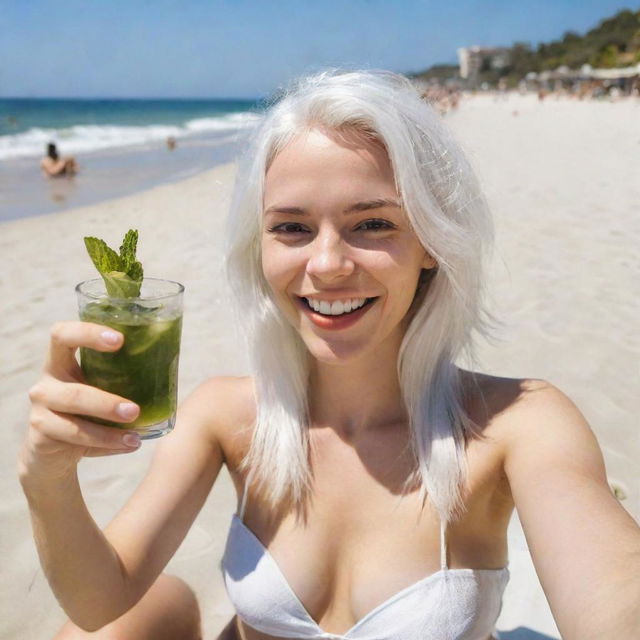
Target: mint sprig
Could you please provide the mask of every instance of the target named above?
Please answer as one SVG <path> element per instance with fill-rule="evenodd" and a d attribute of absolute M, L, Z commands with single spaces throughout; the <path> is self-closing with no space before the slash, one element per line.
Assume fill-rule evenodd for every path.
<path fill-rule="evenodd" d="M 103 240 L 93 237 L 85 237 L 84 242 L 90 257 L 103 279 L 109 296 L 116 298 L 132 298 L 139 297 L 143 276 L 143 269 L 141 263 L 136 260 L 136 254 L 138 235 L 138 230 L 130 230 L 126 233 L 118 253 L 109 247 Z"/>

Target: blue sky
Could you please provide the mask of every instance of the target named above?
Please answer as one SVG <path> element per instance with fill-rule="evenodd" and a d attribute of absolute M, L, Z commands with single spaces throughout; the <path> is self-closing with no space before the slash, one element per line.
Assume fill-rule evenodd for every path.
<path fill-rule="evenodd" d="M 304 0 L 0 0 L 0 96 L 65 97 L 255 97 L 267 95 L 293 76 L 327 66 L 374 67 L 403 72 L 423 69 L 435 63 L 455 63 L 457 47 L 474 45 L 511 45 L 514 41 L 543 42 L 560 37 L 567 29 L 582 33 L 622 8 L 640 9 L 640 2 L 607 0 Z"/>

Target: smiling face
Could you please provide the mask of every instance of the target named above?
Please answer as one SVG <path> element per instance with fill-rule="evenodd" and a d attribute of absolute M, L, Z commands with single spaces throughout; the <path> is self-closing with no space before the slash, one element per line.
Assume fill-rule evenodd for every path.
<path fill-rule="evenodd" d="M 266 174 L 263 207 L 262 248 L 262 269 L 279 308 L 299 333 L 312 355 L 323 362 L 343 362 L 366 354 L 385 353 L 383 345 L 399 347 L 405 327 L 402 322 L 414 298 L 421 270 L 436 265 L 415 236 L 401 207 L 390 162 L 383 146 L 354 131 L 341 134 L 312 130 L 297 136 L 276 155 Z"/>

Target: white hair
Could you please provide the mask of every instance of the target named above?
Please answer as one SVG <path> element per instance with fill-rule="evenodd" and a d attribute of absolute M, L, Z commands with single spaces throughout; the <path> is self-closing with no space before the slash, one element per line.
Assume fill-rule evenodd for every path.
<path fill-rule="evenodd" d="M 301 79 L 266 112 L 239 164 L 228 228 L 227 273 L 248 340 L 251 372 L 256 383 L 257 413 L 251 446 L 241 468 L 249 468 L 268 502 L 274 507 L 287 497 L 299 507 L 311 485 L 309 456 L 307 392 L 310 356 L 298 333 L 285 318 L 274 301 L 261 267 L 261 233 L 264 178 L 271 160 L 297 133 L 317 127 L 339 130 L 354 128 L 375 137 L 386 148 L 405 212 L 421 244 L 437 262 L 437 269 L 424 273 L 411 311 L 412 316 L 402 343 L 397 364 L 399 379 L 410 422 L 411 440 L 415 463 L 406 485 L 419 483 L 423 502 L 427 496 L 446 522 L 462 509 L 462 488 L 466 480 L 465 443 L 480 432 L 465 414 L 459 372 L 453 361 L 471 345 L 472 331 L 487 333 L 487 316 L 481 308 L 481 276 L 484 253 L 492 238 L 491 219 L 477 180 L 465 156 L 433 108 L 424 102 L 407 78 L 385 71 L 330 71 Z"/>

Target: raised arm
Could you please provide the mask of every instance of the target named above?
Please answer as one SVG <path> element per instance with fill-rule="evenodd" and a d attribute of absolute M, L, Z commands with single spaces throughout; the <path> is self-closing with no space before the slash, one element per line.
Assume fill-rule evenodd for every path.
<path fill-rule="evenodd" d="M 513 496 L 537 573 L 563 640 L 617 640 L 640 637 L 640 527 L 618 502 L 608 486 L 603 459 L 597 440 L 580 412 L 564 394 L 546 383 L 533 382 L 514 410 L 507 445 L 506 470 Z"/>
<path fill-rule="evenodd" d="M 225 403 L 216 403 L 216 389 L 221 385 L 214 380 L 197 389 L 179 409 L 175 430 L 159 444 L 148 474 L 133 496 L 103 533 L 91 517 L 82 498 L 76 471 L 77 462 L 83 456 L 130 451 L 122 439 L 129 435 L 118 429 L 105 427 L 75 417 L 79 414 L 115 419 L 118 406 L 124 399 L 80 383 L 73 353 L 79 344 L 103 350 L 114 350 L 118 345 L 104 343 L 101 336 L 103 328 L 89 323 L 64 323 L 54 328 L 51 349 L 43 378 L 31 391 L 33 406 L 31 421 L 19 462 L 20 478 L 29 504 L 36 543 L 44 571 L 58 600 L 73 622 L 85 630 L 96 630 L 120 616 L 138 601 L 160 573 L 183 539 L 210 491 L 223 462 L 222 451 L 216 436 L 215 407 L 223 414 Z"/>

